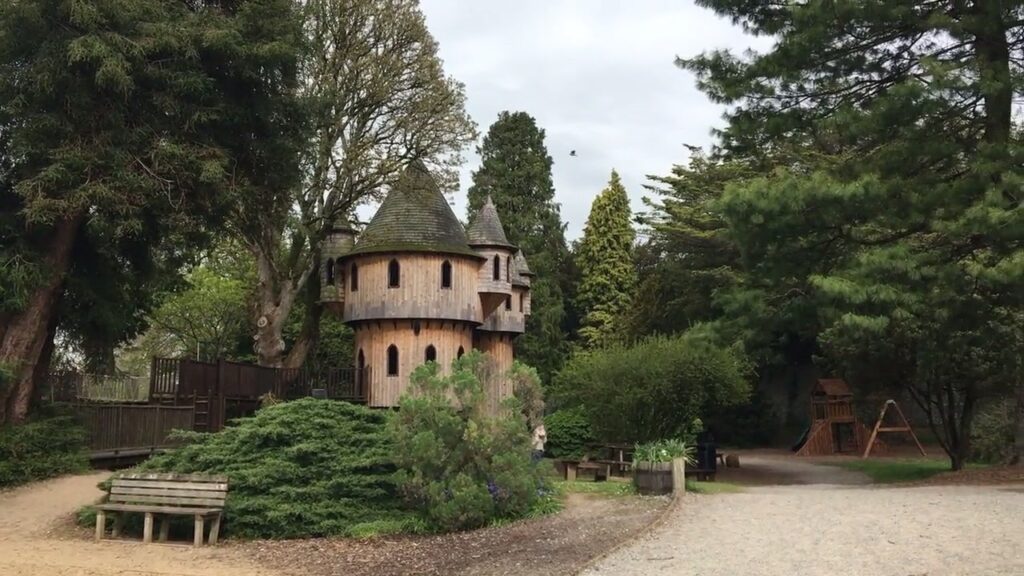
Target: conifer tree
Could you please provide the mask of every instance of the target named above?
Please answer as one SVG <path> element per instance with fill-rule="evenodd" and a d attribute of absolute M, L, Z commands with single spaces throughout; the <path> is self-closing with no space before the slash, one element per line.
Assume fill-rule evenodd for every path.
<path fill-rule="evenodd" d="M 470 220 L 490 195 L 498 211 L 508 239 L 523 251 L 536 278 L 532 284 L 532 314 L 527 322 L 526 333 L 515 341 L 517 355 L 523 362 L 536 368 L 545 382 L 561 367 L 566 354 L 567 306 L 574 281 L 559 205 L 554 201 L 554 189 L 551 176 L 552 161 L 544 142 L 544 130 L 538 127 L 534 118 L 524 112 L 504 111 L 490 128 L 478 150 L 483 164 L 473 174 L 473 183 L 468 192 Z"/>
<path fill-rule="evenodd" d="M 935 2 L 767 3 L 703 0 L 699 3 L 759 34 L 777 39 L 768 52 L 741 57 L 716 51 L 679 63 L 697 74 L 700 87 L 715 100 L 730 106 L 728 126 L 722 131 L 721 152 L 727 156 L 751 156 L 798 146 L 815 151 L 781 170 L 726 188 L 720 207 L 749 276 L 731 300 L 779 312 L 800 323 L 792 328 L 818 337 L 837 365 L 854 374 L 886 363 L 888 370 L 876 372 L 915 398 L 957 470 L 969 456 L 971 423 L 979 402 L 1024 387 L 1021 353 L 1004 343 L 1020 341 L 1024 303 L 1024 212 L 1020 211 L 1023 151 L 1012 114 L 1012 102 L 1024 92 L 1021 62 L 1024 57 L 1024 8 L 1017 2 Z"/>
<path fill-rule="evenodd" d="M 608 185 L 594 200 L 576 256 L 581 279 L 576 303 L 582 315 L 580 334 L 583 344 L 588 347 L 601 347 L 622 337 L 627 314 L 633 302 L 637 283 L 637 273 L 632 256 L 635 232 L 632 226 L 629 199 L 617 173 L 613 170 Z"/>

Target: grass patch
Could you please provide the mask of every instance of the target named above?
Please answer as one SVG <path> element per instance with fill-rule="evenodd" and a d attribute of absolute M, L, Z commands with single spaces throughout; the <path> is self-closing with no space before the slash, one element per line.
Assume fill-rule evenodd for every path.
<path fill-rule="evenodd" d="M 882 459 L 858 460 L 836 463 L 843 468 L 864 473 L 876 483 L 894 483 L 920 481 L 931 477 L 939 473 L 951 471 L 949 461 L 944 459 L 915 458 L 909 459 L 886 458 Z M 967 468 L 983 468 L 983 465 L 970 464 Z"/>
<path fill-rule="evenodd" d="M 573 493 L 596 494 L 612 497 L 632 496 L 636 494 L 636 490 L 632 482 L 608 481 L 597 482 L 589 481 L 567 481 L 561 480 L 554 483 L 557 488 L 565 493 Z"/>
<path fill-rule="evenodd" d="M 710 482 L 691 480 L 686 480 L 686 491 L 698 494 L 721 494 L 742 492 L 744 490 L 742 486 L 726 482 Z"/>

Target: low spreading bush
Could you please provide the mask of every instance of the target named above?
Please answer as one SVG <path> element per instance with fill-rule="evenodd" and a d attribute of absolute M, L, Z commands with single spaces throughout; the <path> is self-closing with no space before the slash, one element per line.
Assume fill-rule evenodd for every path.
<path fill-rule="evenodd" d="M 421 525 L 414 516 L 400 508 L 392 456 L 393 447 L 386 431 L 387 412 L 335 401 L 304 399 L 269 406 L 216 434 L 186 433 L 191 443 L 170 453 L 152 458 L 141 466 L 143 470 L 188 473 L 214 473 L 227 475 L 231 481 L 225 512 L 225 530 L 232 535 L 247 537 L 289 538 L 332 535 L 363 536 L 371 533 L 416 531 Z"/>
<path fill-rule="evenodd" d="M 971 433 L 972 461 L 989 464 L 1000 464 L 1008 462 L 1012 456 L 1015 437 L 1015 424 L 1014 415 L 1016 407 L 1015 402 L 1011 400 L 1000 400 L 991 403 L 979 410 L 974 420 Z"/>
<path fill-rule="evenodd" d="M 545 429 L 547 434 L 547 451 L 554 458 L 578 459 L 584 456 L 588 446 L 594 442 L 593 432 L 586 412 L 581 406 L 559 410 L 549 415 L 544 420 Z"/>
<path fill-rule="evenodd" d="M 0 487 L 7 487 L 69 473 L 80 472 L 88 469 L 88 455 L 86 449 L 86 435 L 84 430 L 71 416 L 63 415 L 41 414 L 26 423 L 18 425 L 7 425 L 0 427 Z"/>
<path fill-rule="evenodd" d="M 529 514 L 537 497 L 539 482 L 538 468 L 531 462 L 531 440 L 528 414 L 531 410 L 518 398 L 508 399 L 499 414 L 490 414 L 485 390 L 495 389 L 495 379 L 509 376 L 495 374 L 490 359 L 477 351 L 456 360 L 449 375 L 443 375 L 433 361 L 419 368 L 411 376 L 410 392 L 400 399 L 398 412 L 393 413 L 389 428 L 395 448 L 396 475 L 406 502 L 419 511 L 434 529 L 448 531 L 478 528 L 500 519 L 519 518 Z M 521 382 L 516 385 L 533 396 L 539 388 L 535 382 L 528 386 Z M 531 374 L 530 370 L 517 370 L 518 378 Z"/>
<path fill-rule="evenodd" d="M 558 375 L 552 394 L 561 405 L 581 406 L 586 413 L 596 436 L 601 440 L 640 442 L 684 437 L 693 421 L 713 407 L 744 403 L 749 395 L 748 366 L 739 350 L 719 347 L 699 336 L 683 335 L 674 337 L 653 337 L 631 346 L 619 345 L 575 355 Z"/>

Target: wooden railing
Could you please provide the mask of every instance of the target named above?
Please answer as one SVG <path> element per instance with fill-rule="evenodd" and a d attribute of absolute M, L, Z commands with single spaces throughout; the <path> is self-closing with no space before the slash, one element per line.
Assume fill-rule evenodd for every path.
<path fill-rule="evenodd" d="M 193 430 L 193 408 L 189 406 L 176 407 L 172 406 L 124 404 L 74 404 L 72 409 L 88 433 L 88 446 L 93 458 L 116 456 L 127 456 L 151 453 L 158 450 L 172 447 L 178 444 L 168 438 L 172 430 Z"/>
<path fill-rule="evenodd" d="M 269 393 L 281 399 L 294 399 L 310 396 L 315 389 L 324 389 L 328 399 L 355 401 L 365 401 L 365 384 L 368 380 L 369 369 L 343 368 L 317 369 L 296 369 L 274 368 L 222 360 L 215 363 L 196 361 L 188 359 L 154 359 L 151 372 L 150 397 L 155 401 L 174 399 L 176 404 L 197 396 L 204 397 L 213 395 L 225 398 L 244 399 L 257 399 Z"/>
<path fill-rule="evenodd" d="M 46 380 L 39 392 L 41 401 L 66 403 L 87 402 L 137 402 L 144 403 L 149 400 L 149 385 L 144 377 L 138 377 L 127 375 L 100 375 L 86 374 L 75 371 L 56 371 L 47 374 Z"/>

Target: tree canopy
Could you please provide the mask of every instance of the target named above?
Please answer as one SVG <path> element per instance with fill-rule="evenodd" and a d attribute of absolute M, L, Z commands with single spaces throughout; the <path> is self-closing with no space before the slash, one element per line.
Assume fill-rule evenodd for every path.
<path fill-rule="evenodd" d="M 477 151 L 481 157 L 481 167 L 473 173 L 473 183 L 468 191 L 469 209 L 471 217 L 490 196 L 500 215 L 508 240 L 523 251 L 536 278 L 532 285 L 532 314 L 527 322 L 526 333 L 515 341 L 517 355 L 526 363 L 537 368 L 545 382 L 550 381 L 551 376 L 561 365 L 567 350 L 566 339 L 570 315 L 567 304 L 571 300 L 575 282 L 565 238 L 565 226 L 561 220 L 559 205 L 554 201 L 554 189 L 551 177 L 552 160 L 547 151 L 544 130 L 538 127 L 535 119 L 526 112 L 501 112 L 489 129 Z"/>

